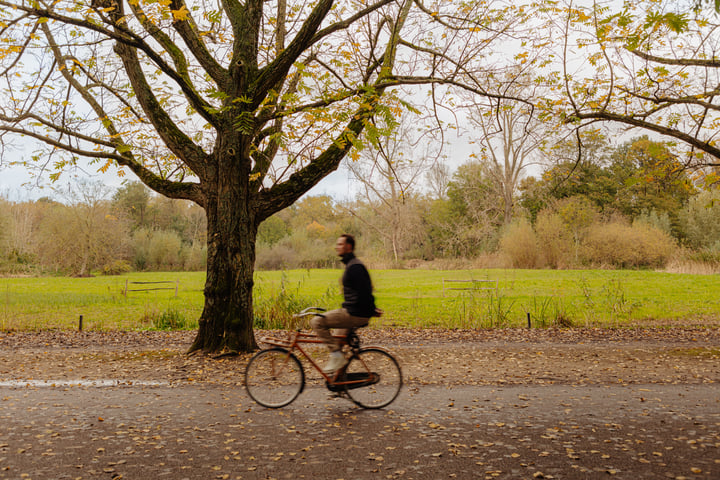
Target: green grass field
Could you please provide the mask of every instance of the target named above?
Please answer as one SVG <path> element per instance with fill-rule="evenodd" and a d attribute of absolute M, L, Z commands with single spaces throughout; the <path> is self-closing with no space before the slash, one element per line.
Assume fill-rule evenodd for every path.
<path fill-rule="evenodd" d="M 645 271 L 618 271 L 476 270 L 454 271 L 415 270 L 373 270 L 372 274 L 375 285 L 378 306 L 385 311 L 385 316 L 372 322 L 374 326 L 461 328 L 526 327 L 528 312 L 534 327 L 561 326 L 592 326 L 720 324 L 720 276 L 674 274 Z M 194 328 L 202 309 L 204 273 L 136 273 L 123 276 L 101 276 L 89 278 L 44 277 L 40 278 L 0 278 L 0 330 L 77 329 L 81 315 L 86 330 Z M 292 312 L 313 304 L 333 309 L 340 304 L 339 283 L 340 270 L 297 270 L 285 272 L 257 272 L 256 277 L 256 324 L 260 327 L 285 327 Z M 443 288 L 444 280 L 472 280 L 486 280 L 475 290 L 451 290 Z M 127 282 L 178 281 L 178 294 L 175 298 L 175 283 L 156 285 L 128 284 L 130 289 L 167 287 L 171 289 L 123 293 Z M 468 283 L 445 283 L 446 287 L 465 287 Z"/>

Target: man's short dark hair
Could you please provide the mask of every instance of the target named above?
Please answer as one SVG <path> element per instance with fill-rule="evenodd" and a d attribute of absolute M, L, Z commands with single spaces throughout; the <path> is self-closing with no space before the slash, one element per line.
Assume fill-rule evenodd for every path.
<path fill-rule="evenodd" d="M 351 246 L 354 252 L 355 244 L 355 239 L 352 235 L 348 234 L 342 234 L 341 237 L 345 239 L 345 242 Z"/>

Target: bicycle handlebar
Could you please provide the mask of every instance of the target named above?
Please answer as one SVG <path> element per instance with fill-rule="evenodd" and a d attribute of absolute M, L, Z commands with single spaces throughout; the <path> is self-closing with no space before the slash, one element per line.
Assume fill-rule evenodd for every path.
<path fill-rule="evenodd" d="M 293 315 L 294 318 L 301 318 L 306 316 L 315 315 L 326 311 L 326 309 L 321 307 L 313 306 L 301 310 L 303 311 Z"/>

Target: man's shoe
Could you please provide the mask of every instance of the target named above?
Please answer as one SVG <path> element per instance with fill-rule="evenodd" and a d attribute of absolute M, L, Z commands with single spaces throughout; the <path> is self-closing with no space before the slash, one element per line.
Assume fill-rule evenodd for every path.
<path fill-rule="evenodd" d="M 330 357 L 326 365 L 324 366 L 323 371 L 324 373 L 329 374 L 334 372 L 346 365 L 347 361 L 343 353 L 339 351 L 334 351 L 336 352 L 331 352 Z"/>

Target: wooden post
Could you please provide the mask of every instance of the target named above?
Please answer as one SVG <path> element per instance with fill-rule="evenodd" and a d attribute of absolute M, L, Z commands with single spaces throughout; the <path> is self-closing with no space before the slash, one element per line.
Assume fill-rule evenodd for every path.
<path fill-rule="evenodd" d="M 79 331 L 82 332 L 83 328 L 83 315 L 80 315 L 79 318 Z"/>
<path fill-rule="evenodd" d="M 528 329 L 531 329 L 531 317 L 530 312 L 527 312 L 527 319 Z"/>

